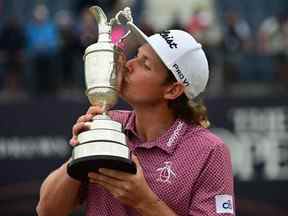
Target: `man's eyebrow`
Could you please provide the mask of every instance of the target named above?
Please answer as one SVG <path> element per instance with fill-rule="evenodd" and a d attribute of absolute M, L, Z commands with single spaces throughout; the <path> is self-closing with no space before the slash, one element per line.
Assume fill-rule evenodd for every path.
<path fill-rule="evenodd" d="M 151 60 L 148 55 L 147 55 L 142 52 L 141 53 L 141 58 L 143 58 L 145 60 L 149 60 L 150 61 Z M 138 55 L 140 53 L 140 49 L 142 48 L 138 48 Z"/>

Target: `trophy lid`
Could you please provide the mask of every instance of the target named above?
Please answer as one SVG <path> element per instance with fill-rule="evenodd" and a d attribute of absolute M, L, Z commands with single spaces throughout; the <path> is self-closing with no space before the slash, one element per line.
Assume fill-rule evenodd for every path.
<path fill-rule="evenodd" d="M 130 8 L 128 7 L 125 8 L 117 13 L 115 17 L 118 23 L 128 27 L 129 30 L 128 33 L 121 38 L 119 43 L 123 43 L 126 50 L 133 50 L 140 45 L 147 43 L 148 39 L 148 37 L 133 23 L 133 19 Z"/>
<path fill-rule="evenodd" d="M 99 34 L 98 42 L 111 42 L 111 37 L 112 25 L 110 21 L 108 24 L 108 20 L 107 17 L 102 9 L 98 6 L 93 6 L 89 8 L 90 13 L 94 16 L 98 25 L 98 36 Z"/>

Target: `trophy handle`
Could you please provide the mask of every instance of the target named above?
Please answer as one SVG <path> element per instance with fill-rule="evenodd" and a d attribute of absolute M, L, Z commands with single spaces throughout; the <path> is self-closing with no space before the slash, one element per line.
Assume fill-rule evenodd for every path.
<path fill-rule="evenodd" d="M 89 8 L 89 10 L 93 15 L 96 19 L 97 22 L 99 26 L 106 26 L 107 24 L 107 18 L 104 12 L 100 7 L 96 6 L 93 6 Z"/>

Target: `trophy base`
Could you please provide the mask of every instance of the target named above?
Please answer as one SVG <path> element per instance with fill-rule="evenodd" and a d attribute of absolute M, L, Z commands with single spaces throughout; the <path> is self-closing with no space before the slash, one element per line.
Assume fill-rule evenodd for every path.
<path fill-rule="evenodd" d="M 67 171 L 69 175 L 70 176 L 75 179 L 82 181 L 84 181 L 88 180 L 88 173 L 91 172 L 98 172 L 99 167 L 100 168 L 105 168 L 112 169 L 129 173 L 134 174 L 136 174 L 137 171 L 136 166 L 134 162 L 128 159 L 120 157 L 107 155 L 99 155 L 95 156 L 90 156 L 73 160 L 68 164 Z"/>

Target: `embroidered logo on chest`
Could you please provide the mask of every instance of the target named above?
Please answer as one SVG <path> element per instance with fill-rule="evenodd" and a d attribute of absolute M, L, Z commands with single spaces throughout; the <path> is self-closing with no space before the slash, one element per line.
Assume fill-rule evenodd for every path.
<path fill-rule="evenodd" d="M 171 185 L 171 182 L 172 178 L 176 178 L 176 174 L 175 173 L 172 169 L 172 162 L 168 161 L 166 163 L 165 161 L 163 165 L 160 169 L 159 167 L 156 171 L 160 174 L 159 175 L 157 179 L 157 181 L 165 183 L 170 183 Z"/>

